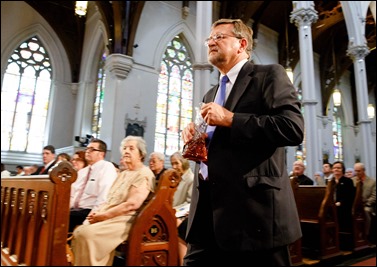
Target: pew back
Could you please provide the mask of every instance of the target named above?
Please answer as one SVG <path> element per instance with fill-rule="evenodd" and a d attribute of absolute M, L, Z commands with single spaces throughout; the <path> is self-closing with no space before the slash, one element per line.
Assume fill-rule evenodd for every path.
<path fill-rule="evenodd" d="M 356 183 L 356 191 L 354 200 L 352 208 L 352 225 L 353 227 L 351 235 L 352 237 L 351 241 L 350 248 L 355 251 L 361 250 L 369 247 L 369 246 L 366 234 L 366 227 L 367 227 L 363 202 L 362 197 L 363 184 L 359 180 Z M 347 234 L 344 235 L 347 236 Z M 344 241 L 347 242 L 347 240 Z"/>
<path fill-rule="evenodd" d="M 77 179 L 77 173 L 69 162 L 62 162 L 51 171 L 49 175 L 20 176 L 5 178 L 1 178 L 1 221 L 2 225 L 1 236 L 1 264 L 5 266 L 14 266 L 18 265 L 35 266 L 67 266 L 66 245 L 68 226 L 70 194 L 71 184 Z"/>
<path fill-rule="evenodd" d="M 334 199 L 335 181 L 333 180 L 328 182 L 327 186 L 310 186 L 302 185 L 294 187 L 294 192 L 303 234 L 302 241 L 302 254 L 311 258 L 318 258 L 323 259 L 337 256 L 341 254 L 339 247 L 339 233 L 336 210 Z"/>
<path fill-rule="evenodd" d="M 126 266 L 178 266 L 179 262 L 178 249 L 178 234 L 175 211 L 172 207 L 173 197 L 181 178 L 177 171 L 168 168 L 162 175 L 156 190 L 156 194 L 146 203 L 145 207 L 142 207 L 130 230 L 129 236 L 122 249 L 126 258 Z"/>

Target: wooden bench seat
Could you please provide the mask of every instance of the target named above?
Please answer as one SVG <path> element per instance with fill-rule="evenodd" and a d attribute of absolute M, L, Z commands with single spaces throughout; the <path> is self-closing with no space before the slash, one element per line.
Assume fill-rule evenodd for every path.
<path fill-rule="evenodd" d="M 66 243 L 68 230 L 70 193 L 71 185 L 77 178 L 77 173 L 72 167 L 70 163 L 62 162 L 47 175 L 21 176 L 5 178 L 1 178 L 1 221 L 2 225 L 1 238 L 1 266 L 8 266 L 25 265 L 28 266 L 67 266 Z"/>

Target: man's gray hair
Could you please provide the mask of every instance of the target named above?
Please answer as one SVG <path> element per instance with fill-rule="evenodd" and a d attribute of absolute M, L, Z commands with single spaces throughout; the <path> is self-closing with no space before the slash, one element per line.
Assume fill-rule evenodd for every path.
<path fill-rule="evenodd" d="M 165 161 L 165 155 L 163 153 L 155 151 L 156 152 L 152 152 L 149 157 L 150 160 L 152 156 L 155 156 L 162 161 Z"/>

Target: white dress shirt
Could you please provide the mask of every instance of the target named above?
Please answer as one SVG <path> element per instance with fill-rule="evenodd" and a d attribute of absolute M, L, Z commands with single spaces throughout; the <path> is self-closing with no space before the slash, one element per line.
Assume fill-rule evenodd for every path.
<path fill-rule="evenodd" d="M 91 168 L 90 176 L 85 188 L 84 192 L 79 202 L 78 208 L 90 209 L 95 210 L 99 206 L 106 201 L 108 192 L 111 186 L 117 177 L 117 173 L 115 167 L 111 162 L 104 160 L 100 160 L 92 165 L 88 165 L 88 166 L 78 171 L 78 176 L 76 181 L 72 184 L 71 189 L 70 207 L 73 208 L 74 203 L 75 199 L 79 193 L 81 187 L 85 180 L 90 168 Z"/>

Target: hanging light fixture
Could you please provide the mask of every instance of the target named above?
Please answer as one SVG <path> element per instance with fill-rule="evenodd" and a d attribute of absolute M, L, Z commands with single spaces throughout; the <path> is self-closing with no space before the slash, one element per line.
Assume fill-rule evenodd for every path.
<path fill-rule="evenodd" d="M 79 16 L 85 16 L 87 11 L 87 9 L 88 1 L 76 1 L 75 8 L 75 13 Z"/>
<path fill-rule="evenodd" d="M 293 81 L 294 76 L 293 75 L 293 71 L 291 67 L 289 65 L 289 41 L 288 30 L 288 26 L 287 15 L 285 16 L 286 18 L 285 22 L 286 27 L 285 31 L 286 47 L 286 57 L 287 55 L 286 63 L 286 67 L 285 69 L 288 76 L 291 82 L 293 83 L 294 79 Z"/>
<path fill-rule="evenodd" d="M 334 105 L 338 107 L 339 106 L 341 105 L 341 94 L 339 90 L 340 89 L 335 89 L 332 95 L 333 99 Z"/>
<path fill-rule="evenodd" d="M 374 104 L 369 104 L 367 108 L 367 112 L 368 116 L 369 119 L 373 119 L 375 116 L 375 109 L 373 105 Z"/>
<path fill-rule="evenodd" d="M 336 58 L 334 50 L 334 41 L 332 37 L 332 58 L 334 70 L 334 81 L 335 85 L 334 88 L 335 88 L 332 95 L 333 97 L 333 101 L 335 106 L 337 106 L 337 107 L 341 105 L 341 94 L 340 90 L 336 88 L 338 84 L 337 75 L 337 71 Z"/>

